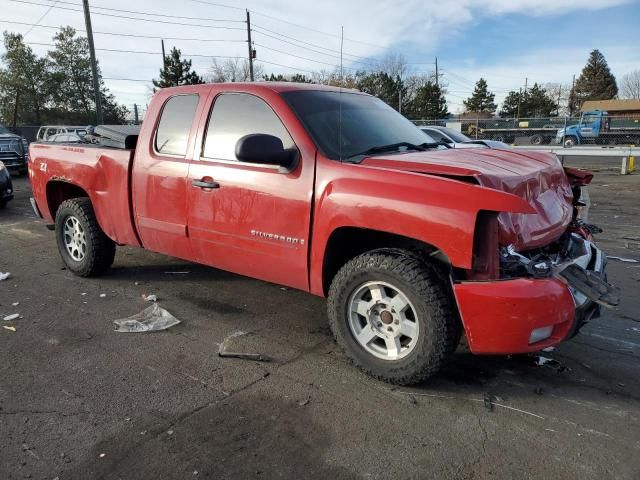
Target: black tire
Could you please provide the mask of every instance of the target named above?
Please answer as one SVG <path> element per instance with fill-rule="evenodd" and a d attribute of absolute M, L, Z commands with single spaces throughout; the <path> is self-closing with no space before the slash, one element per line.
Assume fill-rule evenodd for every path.
<path fill-rule="evenodd" d="M 531 145 L 539 145 L 543 144 L 544 140 L 542 135 L 536 134 L 531 137 L 530 140 Z"/>
<path fill-rule="evenodd" d="M 375 378 L 399 385 L 407 385 L 421 382 L 437 373 L 447 356 L 454 351 L 460 339 L 461 325 L 452 295 L 439 270 L 410 253 L 396 250 L 380 250 L 363 254 L 351 260 L 341 268 L 332 281 L 328 297 L 328 314 L 330 326 L 337 342 L 357 367 Z M 379 358 L 369 352 L 356 340 L 349 324 L 349 301 L 354 292 L 364 284 L 379 281 L 397 286 L 415 307 L 419 331 L 415 347 L 403 358 L 391 360 Z"/>
<path fill-rule="evenodd" d="M 82 277 L 97 276 L 108 270 L 112 264 L 115 256 L 115 243 L 107 237 L 98 224 L 91 202 L 88 198 L 74 198 L 63 202 L 57 210 L 55 226 L 56 240 L 60 254 L 67 268 L 75 274 Z M 75 217 L 83 229 L 86 243 L 86 250 L 82 259 L 78 260 L 73 258 L 65 245 L 64 224 L 71 217 Z"/>
<path fill-rule="evenodd" d="M 577 145 L 577 141 L 576 137 L 570 136 L 568 136 L 563 138 L 563 145 L 568 148 L 570 148 Z"/>

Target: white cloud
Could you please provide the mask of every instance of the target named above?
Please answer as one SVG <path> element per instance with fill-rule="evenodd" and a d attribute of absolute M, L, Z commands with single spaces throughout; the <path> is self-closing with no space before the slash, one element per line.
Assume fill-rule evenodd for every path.
<path fill-rule="evenodd" d="M 575 9 L 592 10 L 605 9 L 628 2 L 628 0 L 601 0 L 594 2 L 571 0 L 403 0 L 364 1 L 360 0 L 329 0 L 315 2 L 286 0 L 250 0 L 234 3 L 229 0 L 210 0 L 251 9 L 255 28 L 253 39 L 257 44 L 258 59 L 306 70 L 332 69 L 313 60 L 339 65 L 340 25 L 344 25 L 344 51 L 348 54 L 365 57 L 379 56 L 394 45 L 401 43 L 419 45 L 422 52 L 436 52 L 442 41 L 449 41 L 468 26 L 485 19 L 504 15 L 521 14 L 537 17 L 571 12 Z M 94 31 L 164 36 L 168 48 L 175 45 L 188 55 L 246 56 L 246 33 L 243 23 L 223 24 L 208 22 L 204 18 L 217 18 L 241 21 L 245 18 L 244 10 L 213 6 L 190 0 L 137 0 L 91 0 Z M 505 58 L 502 64 L 485 65 L 482 59 L 447 59 L 458 63 L 445 66 L 459 76 L 455 89 L 452 81 L 451 90 L 462 92 L 473 87 L 467 84 L 483 74 L 493 88 L 508 89 L 517 87 L 525 76 L 539 76 L 540 81 L 566 81 L 572 71 L 579 72 L 588 54 L 586 46 L 569 57 L 564 50 L 562 58 L 552 59 L 547 52 L 532 52 L 518 58 Z M 117 53 L 97 50 L 104 77 L 149 78 L 156 76 L 161 65 L 160 40 L 111 36 L 95 33 L 96 48 L 158 52 L 154 55 Z M 158 22 L 138 22 L 100 15 L 99 6 L 118 9 L 147 11 L 171 15 L 195 17 L 201 20 L 173 20 L 184 23 L 235 26 L 240 30 L 231 30 L 167 24 Z M 147 103 L 149 88 L 143 83 L 106 80 L 107 85 L 124 104 Z M 8 2 L 10 8 L 2 19 L 33 22 L 46 11 L 46 7 Z M 41 23 L 56 26 L 69 24 L 79 29 L 85 28 L 82 13 L 54 8 Z M 611 50 L 603 49 L 616 73 L 622 74 L 628 63 L 638 63 L 638 52 L 617 53 L 623 50 L 613 46 Z M 316 45 L 294 46 L 260 34 L 260 27 Z M 28 37 L 31 42 L 51 43 L 53 30 L 35 27 Z M 193 64 L 199 73 L 206 73 L 211 59 L 192 56 Z M 171 40 L 167 37 L 235 40 L 235 42 L 200 42 Z M 3 29 L 25 32 L 29 27 L 0 23 Z M 265 64 L 266 72 L 285 72 L 285 68 Z M 50 47 L 33 45 L 37 53 L 44 54 Z M 318 53 L 322 48 L 332 49 L 334 57 Z M 287 20 L 300 26 L 275 20 L 269 16 Z M 345 66 L 354 57 L 345 54 Z M 278 53 L 265 47 L 281 50 L 286 53 Z M 461 102 L 460 98 L 451 97 L 452 102 Z M 351 67 L 363 67 L 354 62 Z"/>

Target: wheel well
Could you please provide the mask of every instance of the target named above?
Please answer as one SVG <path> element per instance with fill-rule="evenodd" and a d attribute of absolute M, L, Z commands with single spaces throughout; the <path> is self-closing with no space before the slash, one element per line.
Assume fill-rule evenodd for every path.
<path fill-rule="evenodd" d="M 434 246 L 412 238 L 381 231 L 351 227 L 342 227 L 333 231 L 327 243 L 323 260 L 323 289 L 326 296 L 332 280 L 335 275 L 342 266 L 350 260 L 363 253 L 379 249 L 400 249 L 410 251 L 422 256 L 429 255 L 450 267 L 450 260 Z"/>
<path fill-rule="evenodd" d="M 52 181 L 47 183 L 46 190 L 47 203 L 52 218 L 55 220 L 56 213 L 61 203 L 66 200 L 73 198 L 84 197 L 89 197 L 86 191 L 76 185 L 63 181 Z"/>

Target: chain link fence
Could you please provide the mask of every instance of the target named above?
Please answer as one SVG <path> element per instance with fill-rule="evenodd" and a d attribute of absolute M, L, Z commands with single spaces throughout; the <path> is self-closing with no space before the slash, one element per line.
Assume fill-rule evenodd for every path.
<path fill-rule="evenodd" d="M 604 112 L 588 112 L 579 117 L 516 118 L 489 118 L 429 119 L 411 120 L 418 126 L 442 128 L 446 127 L 461 133 L 474 140 L 495 140 L 515 145 L 563 145 L 567 147 L 582 145 L 640 145 L 640 113 L 636 115 L 609 115 Z"/>

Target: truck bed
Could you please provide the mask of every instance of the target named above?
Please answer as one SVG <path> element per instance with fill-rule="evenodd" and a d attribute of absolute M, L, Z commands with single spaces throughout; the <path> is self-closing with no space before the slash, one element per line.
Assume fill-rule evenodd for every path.
<path fill-rule="evenodd" d="M 52 181 L 72 184 L 80 187 L 91 200 L 100 226 L 111 239 L 120 244 L 140 245 L 132 220 L 132 212 L 129 186 L 134 150 L 107 147 L 90 144 L 69 144 L 31 143 L 30 148 L 30 174 L 34 196 L 47 223 L 51 224 L 55 223 L 55 213 L 60 202 L 55 196 L 48 195 L 46 185 Z"/>

